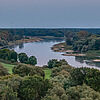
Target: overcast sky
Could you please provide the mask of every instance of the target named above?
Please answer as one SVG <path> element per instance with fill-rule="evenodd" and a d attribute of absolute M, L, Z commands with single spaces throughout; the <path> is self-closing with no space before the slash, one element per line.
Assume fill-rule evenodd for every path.
<path fill-rule="evenodd" d="M 37 28 L 44 27 L 50 27 L 48 28 L 55 27 L 100 27 L 100 0 L 0 0 L 0 27 L 33 27 Z"/>

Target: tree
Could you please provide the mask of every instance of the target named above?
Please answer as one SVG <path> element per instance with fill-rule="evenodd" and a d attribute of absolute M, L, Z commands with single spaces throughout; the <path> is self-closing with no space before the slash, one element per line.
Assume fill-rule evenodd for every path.
<path fill-rule="evenodd" d="M 37 60 L 35 56 L 31 56 L 30 58 L 29 56 L 28 63 L 28 64 L 32 65 L 36 65 L 37 64 Z"/>
<path fill-rule="evenodd" d="M 17 98 L 17 93 L 13 91 L 13 89 L 7 86 L 3 86 L 1 87 L 0 85 L 0 100 L 19 100 L 18 96 Z"/>
<path fill-rule="evenodd" d="M 9 57 L 8 55 L 9 60 L 16 62 L 17 60 L 17 53 L 16 52 L 12 50 L 11 52 L 10 50 Z"/>
<path fill-rule="evenodd" d="M 6 60 L 16 62 L 17 60 L 17 53 L 13 50 L 5 49 L 1 49 L 0 52 L 0 58 Z"/>
<path fill-rule="evenodd" d="M 18 96 L 19 87 L 22 80 L 22 78 L 16 75 L 8 75 L 6 76 L 0 77 L 0 100 L 20 100 Z"/>
<path fill-rule="evenodd" d="M 0 63 L 0 76 L 4 76 L 9 74 L 6 68 L 4 68 Z"/>
<path fill-rule="evenodd" d="M 44 79 L 38 76 L 28 76 L 26 77 L 25 77 L 20 86 L 19 96 L 21 99 L 22 100 L 40 100 L 42 96 L 43 97 L 46 93 L 49 88 L 50 88 L 50 84 L 49 81 L 45 80 L 42 80 Z"/>
<path fill-rule="evenodd" d="M 48 68 L 52 68 L 57 67 L 64 65 L 67 65 L 68 64 L 66 60 L 65 62 L 65 59 L 59 60 L 59 61 L 56 59 L 51 59 L 53 60 L 49 60 L 48 64 Z"/>
<path fill-rule="evenodd" d="M 19 57 L 19 61 L 22 63 L 27 63 L 28 61 L 28 55 L 27 57 L 26 53 L 21 53 L 17 56 Z"/>
<path fill-rule="evenodd" d="M 89 36 L 89 33 L 86 31 L 81 31 L 77 33 L 78 37 L 79 38 L 84 39 Z"/>
<path fill-rule="evenodd" d="M 47 94 L 46 95 L 42 100 L 69 100 L 66 98 L 67 99 L 63 99 L 67 96 L 65 90 L 63 88 L 56 85 L 56 86 L 49 90 Z"/>
<path fill-rule="evenodd" d="M 49 60 L 48 64 L 48 68 L 53 68 L 58 66 L 58 62 L 57 59 L 51 59 L 53 60 Z"/>
<path fill-rule="evenodd" d="M 92 88 L 97 91 L 100 91 L 100 84 L 99 86 L 100 82 L 100 71 L 96 69 L 92 68 L 77 68 L 73 69 L 73 71 L 71 73 L 72 80 L 78 85 L 82 85 L 84 83 L 88 85 Z"/>
<path fill-rule="evenodd" d="M 42 68 L 37 67 L 33 66 L 23 65 L 25 64 L 20 64 L 16 66 L 15 66 L 12 71 L 13 71 L 14 74 L 18 74 L 20 76 L 24 77 L 25 76 L 29 76 L 38 75 L 44 77 L 45 75 L 45 74 Z"/>
<path fill-rule="evenodd" d="M 74 39 L 78 39 L 74 36 L 76 36 L 74 32 L 69 31 L 65 33 L 66 44 L 68 45 L 72 45 Z"/>
<path fill-rule="evenodd" d="M 70 87 L 70 88 L 66 90 L 66 94 L 68 97 L 68 99 L 66 100 L 100 100 L 100 93 L 98 92 L 97 92 L 88 86 L 84 84 L 82 86 L 78 86 Z"/>

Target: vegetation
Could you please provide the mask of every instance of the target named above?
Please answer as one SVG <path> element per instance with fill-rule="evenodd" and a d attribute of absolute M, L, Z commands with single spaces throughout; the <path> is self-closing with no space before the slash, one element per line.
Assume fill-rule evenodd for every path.
<path fill-rule="evenodd" d="M 26 53 L 22 53 L 18 54 L 13 50 L 5 49 L 0 49 L 0 59 L 6 60 L 12 62 L 10 63 L 18 62 L 18 58 L 20 62 L 23 63 L 32 65 L 36 65 L 37 64 L 37 60 L 35 56 L 32 56 L 28 57 Z"/>
<path fill-rule="evenodd" d="M 16 62 L 17 60 L 17 53 L 15 51 L 7 49 L 0 49 L 0 58 L 6 60 L 8 60 L 12 62 Z"/>
<path fill-rule="evenodd" d="M 91 34 L 86 31 L 81 31 L 77 33 L 73 32 L 67 32 L 65 35 L 66 39 L 66 43 L 67 45 L 71 45 L 74 51 L 82 52 L 86 52 L 90 50 L 100 50 L 100 45 L 99 47 L 100 43 L 100 35 L 95 34 Z"/>
<path fill-rule="evenodd" d="M 22 39 L 23 38 L 22 34 L 15 34 L 17 33 L 12 34 L 12 33 L 6 30 L 0 30 L 0 46 L 4 46 L 8 45 L 8 42 Z"/>
<path fill-rule="evenodd" d="M 28 57 L 26 53 L 20 53 L 18 56 L 20 62 L 23 63 L 32 65 L 36 65 L 37 64 L 37 60 L 35 56 L 32 56 Z"/>
<path fill-rule="evenodd" d="M 94 100 L 99 100 L 100 98 L 100 75 L 100 71 L 96 69 L 86 68 L 74 68 L 67 64 L 68 63 L 64 61 L 66 60 L 53 60 L 53 61 L 57 61 L 57 64 L 54 63 L 56 62 L 51 63 L 54 65 L 54 64 L 57 65 L 49 68 L 42 68 L 25 64 L 19 64 L 15 66 L 14 67 L 12 71 L 13 71 L 13 73 L 12 75 L 6 74 L 2 74 L 2 77 L 0 77 L 0 99 L 3 100 L 89 100 L 87 99 Z M 7 73 L 7 70 L 6 71 Z"/>
<path fill-rule="evenodd" d="M 8 76 L 2 77 L 0 80 L 0 100 L 20 100 L 18 99 L 23 100 L 40 100 L 41 98 L 42 97 L 46 94 L 48 89 L 51 88 L 51 85 L 48 80 L 42 80 L 44 79 L 38 76 L 30 76 L 22 77 L 24 78 L 14 75 L 10 75 Z"/>
<path fill-rule="evenodd" d="M 0 63 L 0 76 L 3 76 L 8 75 L 8 72 L 6 68 L 4 68 Z"/>
<path fill-rule="evenodd" d="M 56 59 L 51 59 L 53 60 L 49 60 L 48 64 L 48 68 L 52 68 L 61 66 L 62 65 L 66 65 L 67 63 L 65 59 L 59 60 L 59 61 Z"/>
<path fill-rule="evenodd" d="M 33 66 L 26 65 L 22 64 L 18 64 L 20 65 L 15 66 L 12 70 L 14 74 L 17 74 L 22 77 L 27 76 L 31 76 L 36 75 L 40 76 L 44 78 L 45 76 L 44 72 L 41 68 Z"/>

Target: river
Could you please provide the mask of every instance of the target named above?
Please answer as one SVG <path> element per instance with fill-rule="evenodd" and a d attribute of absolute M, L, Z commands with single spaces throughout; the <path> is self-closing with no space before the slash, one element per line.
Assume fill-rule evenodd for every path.
<path fill-rule="evenodd" d="M 62 42 L 60 41 L 52 41 L 54 40 L 50 41 L 44 41 L 46 40 L 38 42 L 24 43 L 19 45 L 15 45 L 12 47 L 10 48 L 13 49 L 18 53 L 22 53 L 23 52 L 27 54 L 29 56 L 35 56 L 37 59 L 37 66 L 41 66 L 46 65 L 49 60 L 52 59 L 59 59 L 57 60 L 61 59 L 65 59 L 68 63 L 70 65 L 74 67 L 88 67 L 92 68 L 91 67 L 97 68 L 99 69 L 100 68 L 100 64 L 89 63 L 89 61 L 83 60 L 82 60 L 81 56 L 80 58 L 73 56 L 65 56 L 61 55 L 62 53 L 57 52 L 53 52 L 51 49 L 51 47 L 55 44 Z"/>

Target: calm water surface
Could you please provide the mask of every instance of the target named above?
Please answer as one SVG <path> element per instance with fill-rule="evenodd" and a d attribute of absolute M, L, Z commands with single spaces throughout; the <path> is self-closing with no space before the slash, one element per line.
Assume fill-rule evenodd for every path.
<path fill-rule="evenodd" d="M 49 60 L 52 59 L 65 59 L 68 63 L 70 65 L 74 67 L 94 67 L 99 68 L 100 64 L 95 64 L 84 61 L 86 60 L 82 61 L 84 60 L 81 61 L 81 58 L 77 58 L 74 56 L 64 56 L 60 55 L 63 54 L 58 52 L 53 52 L 51 49 L 51 47 L 55 44 L 60 43 L 57 41 L 43 41 L 39 42 L 26 43 L 18 45 L 17 45 L 13 47 L 10 47 L 13 49 L 18 53 L 24 52 L 25 53 L 29 56 L 36 56 L 37 60 L 38 60 L 38 64 L 36 65 L 41 66 L 46 65 Z"/>

